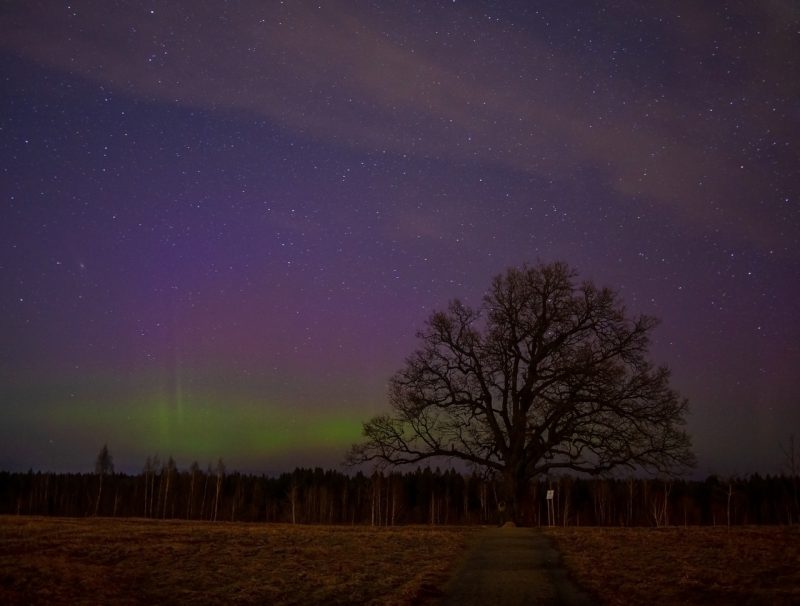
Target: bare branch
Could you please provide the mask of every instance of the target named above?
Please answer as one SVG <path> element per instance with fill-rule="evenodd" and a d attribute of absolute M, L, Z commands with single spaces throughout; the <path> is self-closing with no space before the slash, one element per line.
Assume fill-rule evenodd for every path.
<path fill-rule="evenodd" d="M 646 315 L 630 319 L 613 291 L 594 287 L 590 282 L 575 285 L 576 273 L 563 263 L 512 268 L 494 279 L 480 309 L 474 310 L 454 300 L 444 312 L 434 313 L 419 336 L 422 346 L 408 358 L 405 365 L 390 381 L 391 414 L 374 418 L 363 426 L 366 440 L 350 451 L 351 462 L 378 461 L 402 465 L 437 457 L 456 458 L 500 473 L 512 494 L 528 477 L 560 469 L 596 474 L 623 466 L 677 474 L 695 464 L 684 426 L 689 404 L 669 387 L 669 370 L 653 366 L 648 358 L 649 336 L 658 321 Z"/>

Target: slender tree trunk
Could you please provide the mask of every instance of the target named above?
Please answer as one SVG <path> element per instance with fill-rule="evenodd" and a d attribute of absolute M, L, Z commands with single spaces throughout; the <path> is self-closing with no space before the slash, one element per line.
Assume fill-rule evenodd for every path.
<path fill-rule="evenodd" d="M 371 525 L 374 526 L 376 525 L 375 506 L 375 487 L 373 481 L 371 500 Z"/>
<path fill-rule="evenodd" d="M 727 506 L 726 510 L 727 522 L 727 526 L 730 527 L 731 525 L 731 511 L 732 489 L 732 484 L 730 481 L 728 486 L 727 501 Z"/>
<path fill-rule="evenodd" d="M 48 472 L 45 476 L 44 492 L 43 499 L 43 513 L 48 514 L 50 513 L 48 503 L 49 478 L 50 476 Z"/>
<path fill-rule="evenodd" d="M 480 520 L 484 523 L 488 521 L 488 487 L 485 480 L 482 479 L 479 488 L 479 494 L 481 513 Z"/>
<path fill-rule="evenodd" d="M 348 486 L 345 484 L 342 488 L 341 494 L 342 498 L 341 499 L 340 520 L 344 523 L 347 519 L 347 513 L 348 499 L 347 501 L 348 493 Z"/>
<path fill-rule="evenodd" d="M 164 499 L 162 511 L 162 518 L 166 518 L 167 512 L 167 505 L 170 485 L 171 475 L 171 471 L 168 469 L 166 473 L 165 489 L 164 494 Z"/>
<path fill-rule="evenodd" d="M 205 519 L 204 515 L 206 498 L 207 494 L 207 490 L 209 477 L 209 473 L 207 473 L 205 477 L 204 483 L 203 494 L 201 502 L 201 506 L 200 519 Z"/>
<path fill-rule="evenodd" d="M 391 521 L 391 525 L 395 526 L 398 506 L 398 486 L 396 481 L 394 487 L 393 485 L 392 498 Z"/>
<path fill-rule="evenodd" d="M 103 478 L 104 474 L 100 472 L 99 477 L 99 486 L 94 515 L 97 516 L 99 511 L 100 501 L 102 493 L 103 482 Z"/>
<path fill-rule="evenodd" d="M 150 486 L 150 496 L 149 513 L 150 517 L 154 517 L 154 505 L 153 501 L 155 496 L 155 470 L 151 473 Z"/>
<path fill-rule="evenodd" d="M 187 519 L 191 520 L 192 518 L 193 501 L 194 497 L 195 477 L 195 472 L 193 471 L 191 476 L 190 487 L 190 493 L 188 505 L 187 510 Z"/>
<path fill-rule="evenodd" d="M 629 498 L 628 501 L 628 526 L 633 526 L 633 508 L 634 486 L 634 481 L 632 477 L 628 479 Z"/>
<path fill-rule="evenodd" d="M 391 482 L 387 476 L 387 486 L 385 507 L 384 518 L 384 525 L 387 526 L 389 525 L 389 514 L 391 495 Z"/>
<path fill-rule="evenodd" d="M 215 498 L 213 518 L 214 521 L 217 521 L 219 503 L 219 499 L 221 490 L 222 478 L 220 474 L 217 477 Z"/>
<path fill-rule="evenodd" d="M 163 492 L 165 480 L 165 472 L 163 468 L 159 480 L 159 486 L 154 517 L 158 517 L 161 510 L 161 500 Z"/>
<path fill-rule="evenodd" d="M 296 524 L 296 514 L 297 488 L 295 483 L 293 479 L 290 489 L 290 499 L 291 515 L 292 525 Z"/>

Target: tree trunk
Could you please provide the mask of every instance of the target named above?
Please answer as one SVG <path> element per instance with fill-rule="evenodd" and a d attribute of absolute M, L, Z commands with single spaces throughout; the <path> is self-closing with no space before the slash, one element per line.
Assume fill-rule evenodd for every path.
<path fill-rule="evenodd" d="M 167 512 L 167 506 L 170 484 L 170 479 L 171 473 L 168 468 L 167 475 L 165 485 L 164 497 L 162 518 L 166 518 Z"/>
<path fill-rule="evenodd" d="M 210 470 L 205 476 L 203 492 L 202 501 L 201 500 L 200 520 L 205 519 L 204 515 L 206 498 L 207 493 L 208 481 L 210 474 Z"/>
<path fill-rule="evenodd" d="M 195 478 L 196 474 L 193 469 L 191 476 L 190 487 L 190 494 L 188 502 L 187 511 L 187 519 L 191 520 L 192 518 L 193 501 L 194 497 Z"/>
<path fill-rule="evenodd" d="M 296 508 L 297 492 L 297 488 L 293 479 L 290 488 L 290 498 L 291 514 L 291 518 L 292 524 L 296 524 Z"/>
<path fill-rule="evenodd" d="M 727 526 L 730 527 L 731 525 L 731 501 L 733 492 L 732 489 L 732 483 L 729 481 L 727 497 L 727 506 L 726 510 L 727 518 Z"/>
<path fill-rule="evenodd" d="M 482 478 L 479 488 L 479 495 L 481 512 L 480 517 L 481 522 L 488 522 L 489 518 L 488 513 L 489 508 L 488 505 L 488 488 L 486 480 Z"/>
<path fill-rule="evenodd" d="M 149 513 L 150 517 L 154 517 L 154 506 L 153 502 L 155 494 L 155 471 L 153 471 L 150 476 L 150 494 Z"/>
<path fill-rule="evenodd" d="M 103 475 L 102 472 L 99 476 L 99 488 L 96 503 L 94 515 L 97 516 L 99 511 L 100 502 L 102 493 L 103 481 Z"/>
<path fill-rule="evenodd" d="M 213 521 L 217 521 L 218 517 L 218 513 L 220 494 L 221 493 L 222 479 L 221 475 L 217 475 L 216 490 L 214 504 L 213 517 Z"/>
<path fill-rule="evenodd" d="M 526 483 L 526 479 L 517 465 L 508 465 L 504 471 L 500 488 L 500 501 L 498 502 L 499 526 L 509 522 L 518 525 L 521 521 L 521 513 L 520 508 Z"/>

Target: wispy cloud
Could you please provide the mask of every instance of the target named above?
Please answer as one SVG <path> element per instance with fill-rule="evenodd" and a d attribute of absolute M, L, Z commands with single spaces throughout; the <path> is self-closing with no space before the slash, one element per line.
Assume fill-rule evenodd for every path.
<path fill-rule="evenodd" d="M 785 107 L 766 107 L 765 99 L 798 94 L 798 85 L 786 81 L 787 53 L 800 48 L 785 19 L 798 16 L 791 4 L 777 1 L 763 5 L 763 31 L 755 40 L 743 39 L 734 13 L 725 24 L 716 8 L 662 5 L 661 39 L 652 43 L 671 45 L 672 61 L 659 73 L 644 74 L 624 46 L 626 19 L 650 18 L 632 3 L 621 12 L 599 16 L 600 35 L 590 48 L 565 49 L 527 31 L 474 14 L 471 28 L 451 28 L 444 8 L 425 8 L 419 15 L 397 8 L 376 9 L 350 3 L 316 5 L 295 3 L 285 6 L 246 1 L 220 12 L 219 5 L 208 3 L 158 5 L 153 11 L 139 4 L 114 5 L 104 2 L 75 3 L 69 8 L 26 2 L 7 4 L 0 26 L 1 45 L 20 56 L 97 82 L 119 93 L 161 102 L 225 111 L 244 111 L 311 138 L 364 150 L 381 150 L 464 164 L 491 164 L 560 179 L 586 167 L 603 176 L 621 199 L 656 205 L 673 218 L 700 229 L 718 223 L 731 235 L 763 247 L 773 246 L 782 233 L 775 200 L 789 184 L 780 173 L 786 160 L 788 140 L 798 132 L 797 115 L 785 115 Z M 776 148 L 774 169 L 747 164 L 748 148 L 756 140 Z M 703 83 L 716 76 L 723 84 L 712 98 Z M 758 212 L 750 196 L 763 196 L 765 212 Z M 731 132 L 731 119 L 738 118 L 737 132 Z"/>

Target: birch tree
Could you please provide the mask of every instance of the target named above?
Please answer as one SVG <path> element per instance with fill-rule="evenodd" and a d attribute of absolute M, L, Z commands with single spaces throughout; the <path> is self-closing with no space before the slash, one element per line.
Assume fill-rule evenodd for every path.
<path fill-rule="evenodd" d="M 114 473 L 114 469 L 113 458 L 110 453 L 106 444 L 104 444 L 97 456 L 95 464 L 95 472 L 99 479 L 98 486 L 98 491 L 95 508 L 94 515 L 98 515 L 102 495 L 104 476 Z"/>

